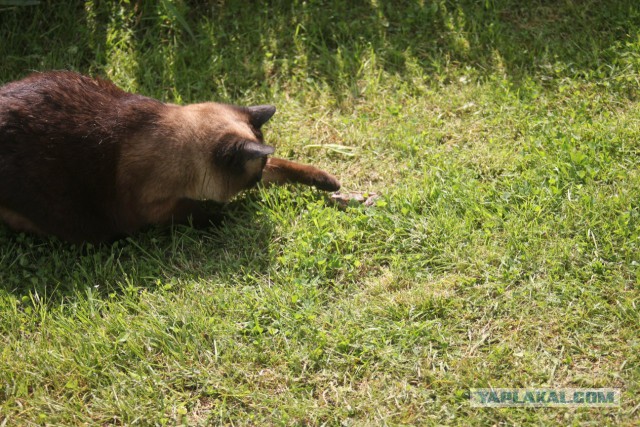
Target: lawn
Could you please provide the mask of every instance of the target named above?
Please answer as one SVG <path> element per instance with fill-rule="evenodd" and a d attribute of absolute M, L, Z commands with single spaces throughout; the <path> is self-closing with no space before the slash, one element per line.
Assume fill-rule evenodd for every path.
<path fill-rule="evenodd" d="M 17 79 L 35 70 L 68 69 L 109 78 L 125 89 L 173 103 L 217 101 L 241 104 L 274 103 L 279 111 L 265 128 L 265 140 L 275 145 L 279 156 L 321 166 L 339 177 L 345 190 L 379 193 L 375 205 L 339 208 L 322 192 L 302 187 L 261 188 L 239 196 L 225 208 L 226 219 L 220 227 L 151 229 L 108 246 L 77 246 L 0 229 L 0 426 L 27 425 L 629 425 L 640 423 L 640 4 L 635 0 L 562 0 L 370 1 L 324 0 L 256 2 L 230 1 L 45 2 L 19 6 L 4 0 L 0 4 L 0 84 Z M 619 408 L 471 408 L 468 389 L 484 387 L 613 387 L 623 392 Z"/>

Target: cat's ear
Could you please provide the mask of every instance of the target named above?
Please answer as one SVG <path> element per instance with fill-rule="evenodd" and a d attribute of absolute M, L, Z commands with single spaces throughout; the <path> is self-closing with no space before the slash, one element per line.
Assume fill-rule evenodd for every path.
<path fill-rule="evenodd" d="M 275 152 L 275 148 L 271 146 L 248 140 L 243 143 L 241 151 L 243 159 L 246 161 L 268 156 Z"/>
<path fill-rule="evenodd" d="M 276 107 L 272 105 L 260 105 L 258 106 L 253 106 L 247 107 L 247 111 L 249 115 L 250 121 L 253 126 L 258 129 L 265 123 L 274 115 L 276 111 Z"/>

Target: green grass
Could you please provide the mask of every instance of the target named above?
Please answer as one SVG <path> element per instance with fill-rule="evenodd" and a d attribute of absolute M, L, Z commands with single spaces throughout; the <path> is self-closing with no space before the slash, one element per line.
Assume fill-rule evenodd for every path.
<path fill-rule="evenodd" d="M 211 424 L 256 425 L 637 425 L 640 417 L 640 7 L 635 0 L 488 1 L 274 1 L 270 7 L 231 1 L 189 2 L 163 0 L 117 5 L 107 2 L 44 2 L 34 6 L 0 6 L 0 83 L 19 78 L 33 70 L 70 69 L 108 77 L 123 88 L 171 102 L 187 103 L 215 100 L 240 104 L 274 103 L 279 111 L 264 132 L 280 156 L 318 165 L 337 174 L 346 189 L 381 193 L 376 206 L 336 209 L 322 193 L 303 188 L 269 188 L 242 195 L 227 208 L 228 219 L 221 228 L 150 230 L 108 247 L 76 247 L 0 229 L 0 425 Z M 478 409 L 469 407 L 469 387 L 615 387 L 623 390 L 620 409 Z"/>

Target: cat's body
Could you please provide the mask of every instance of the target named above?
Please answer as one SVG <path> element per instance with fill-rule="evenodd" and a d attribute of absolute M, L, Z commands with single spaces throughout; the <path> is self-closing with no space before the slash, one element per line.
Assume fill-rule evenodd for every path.
<path fill-rule="evenodd" d="M 22 80 L 0 87 L 0 219 L 15 229 L 56 236 L 72 241 L 100 242 L 132 233 L 146 225 L 185 221 L 191 215 L 197 220 L 206 217 L 200 201 L 211 200 L 222 203 L 261 180 L 278 183 L 299 182 L 328 190 L 337 190 L 340 184 L 330 175 L 313 167 L 267 157 L 274 149 L 264 144 L 260 128 L 275 112 L 275 107 L 263 106 L 245 108 L 213 103 L 178 106 L 122 91 L 110 82 L 90 78 L 71 72 L 51 72 L 32 75 Z"/>

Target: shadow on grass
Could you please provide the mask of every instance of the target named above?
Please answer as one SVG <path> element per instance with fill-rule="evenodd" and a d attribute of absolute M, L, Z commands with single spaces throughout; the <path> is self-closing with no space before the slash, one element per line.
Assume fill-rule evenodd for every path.
<path fill-rule="evenodd" d="M 80 294 L 90 293 L 101 298 L 116 297 L 121 294 L 156 289 L 168 286 L 175 286 L 176 282 L 195 280 L 228 282 L 233 276 L 250 271 L 252 275 L 259 276 L 268 269 L 271 263 L 269 247 L 272 233 L 271 224 L 258 213 L 259 205 L 250 195 L 233 202 L 223 210 L 224 218 L 219 225 L 198 229 L 187 226 L 151 229 L 114 243 L 96 246 L 88 245 L 72 245 L 53 238 L 45 239 L 14 232 L 0 224 L 0 292 L 6 292 L 20 298 L 31 295 L 45 296 L 48 303 L 54 305 L 65 300 L 73 300 Z"/>
<path fill-rule="evenodd" d="M 426 2 L 413 0 L 348 1 L 344 0 L 275 1 L 266 6 L 260 3 L 228 1 L 205 2 L 140 0 L 129 5 L 117 5 L 112 2 L 96 1 L 83 5 L 72 2 L 44 2 L 37 6 L 10 9 L 0 12 L 0 39 L 6 40 L 1 47 L 0 82 L 15 79 L 34 69 L 69 68 L 91 73 L 101 73 L 110 67 L 133 67 L 138 88 L 149 95 L 188 102 L 210 99 L 234 100 L 240 97 L 269 96 L 269 91 L 301 81 L 305 84 L 321 84 L 333 91 L 338 98 L 357 90 L 357 82 L 371 63 L 389 73 L 403 75 L 409 66 L 418 66 L 428 75 L 442 76 L 442 69 L 464 70 L 468 66 L 481 75 L 498 71 L 516 82 L 523 76 L 549 72 L 544 67 L 560 67 L 575 75 L 589 75 L 616 66 L 615 49 L 623 48 L 626 41 L 636 41 L 640 24 L 640 5 L 635 0 L 579 0 L 522 2 L 514 0 L 478 0 Z M 117 58 L 118 52 L 127 58 Z"/>

